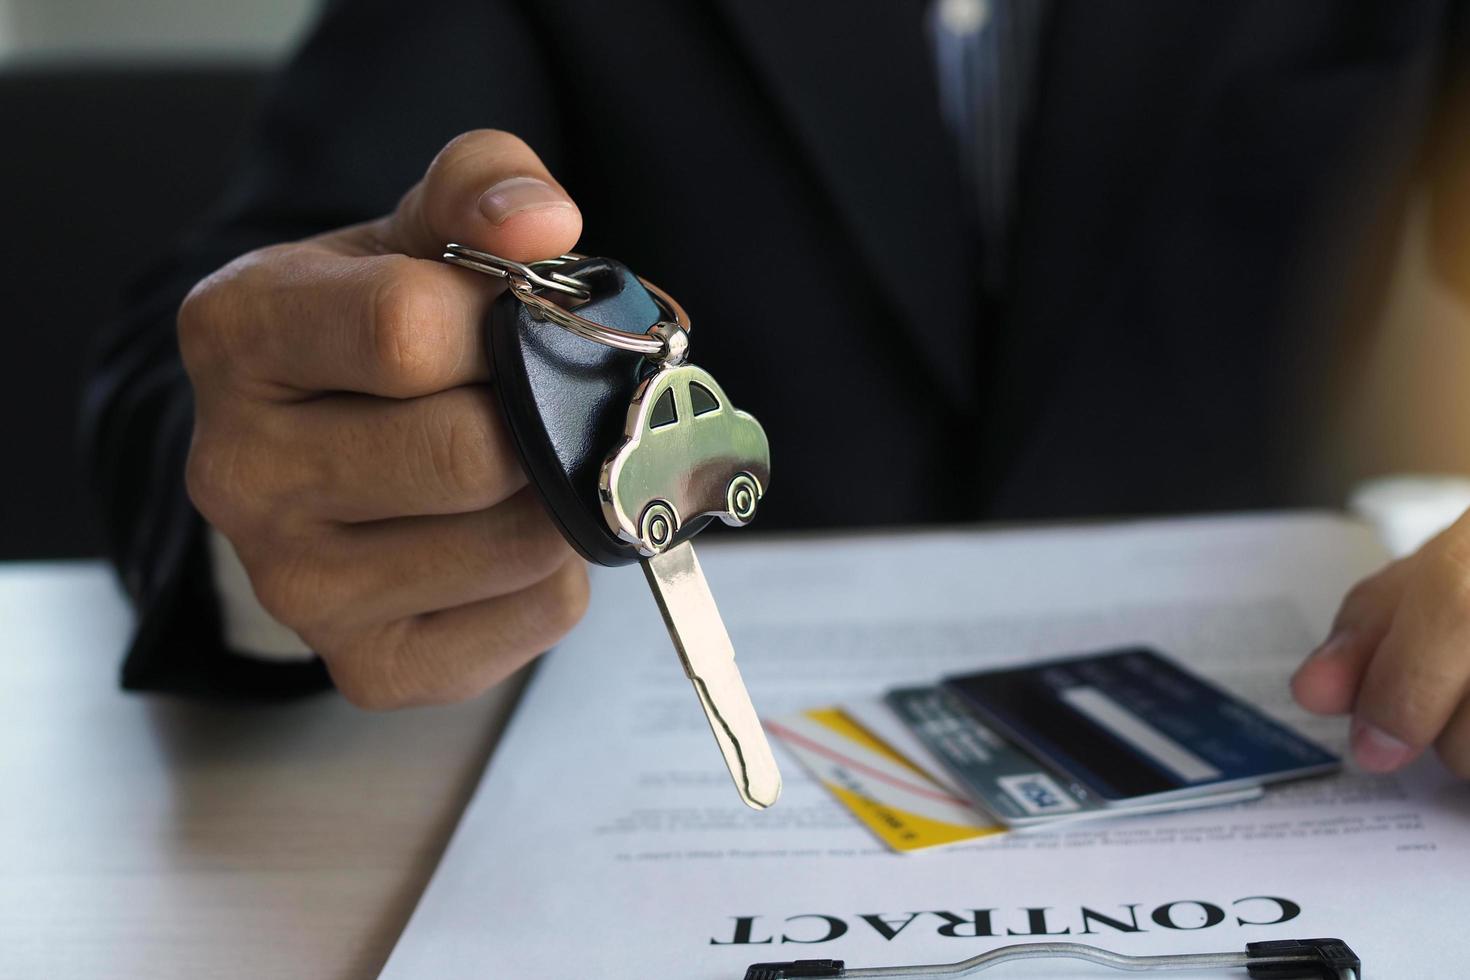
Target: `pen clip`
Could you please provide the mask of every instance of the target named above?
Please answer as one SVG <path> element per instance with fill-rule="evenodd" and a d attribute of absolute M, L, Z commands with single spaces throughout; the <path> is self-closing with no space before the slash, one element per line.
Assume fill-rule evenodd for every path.
<path fill-rule="evenodd" d="M 1265 980 L 1273 978 L 1303 977 L 1307 970 L 1313 971 L 1308 975 L 1325 980 L 1362 980 L 1361 960 L 1342 940 L 1334 938 L 1316 938 L 1252 942 L 1247 945 L 1247 968 L 1250 977 Z"/>

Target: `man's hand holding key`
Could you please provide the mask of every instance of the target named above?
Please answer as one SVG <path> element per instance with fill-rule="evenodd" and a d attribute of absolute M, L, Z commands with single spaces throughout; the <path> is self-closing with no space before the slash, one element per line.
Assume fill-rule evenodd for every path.
<path fill-rule="evenodd" d="M 206 519 L 232 541 L 264 607 L 321 655 L 342 693 L 360 706 L 387 707 L 460 699 L 484 691 L 561 637 L 581 616 L 587 601 L 586 569 L 562 535 L 595 560 L 614 565 L 641 558 L 666 625 L 744 802 L 763 809 L 780 795 L 780 775 L 737 668 L 728 636 L 687 538 L 715 514 L 740 525 L 752 518 L 770 472 L 765 436 L 753 418 L 733 408 L 709 374 L 681 364 L 689 341 L 677 302 L 608 259 L 582 264 L 613 287 L 585 303 L 624 322 L 623 340 L 658 349 L 630 360 L 621 345 L 595 369 L 585 348 L 545 358 L 547 345 L 595 343 L 584 333 L 547 336 L 566 315 L 597 335 L 609 325 L 562 309 L 534 293 L 526 274 L 510 278 L 515 293 L 490 310 L 505 283 L 439 262 L 439 257 L 504 277 L 505 266 L 566 253 L 580 234 L 580 214 L 528 147 L 510 134 L 476 131 L 451 142 L 389 218 L 245 255 L 198 285 L 179 311 L 180 346 L 196 395 L 195 431 L 188 467 L 189 493 Z M 504 417 L 497 410 L 483 331 L 489 321 L 496 350 L 507 355 L 495 383 Z M 639 496 L 666 481 L 672 498 Z M 650 446 L 636 463 L 624 458 L 646 438 Z"/>
<path fill-rule="evenodd" d="M 274 246 L 243 256 L 196 286 L 179 313 L 180 344 L 196 396 L 196 422 L 188 469 L 189 493 L 205 518 L 234 544 L 264 607 L 322 656 L 342 694 L 359 706 L 382 708 L 458 700 L 480 694 L 558 640 L 582 615 L 588 598 L 585 567 L 552 526 L 518 462 L 488 384 L 491 371 L 481 343 L 482 320 L 502 283 L 437 261 L 445 242 L 457 241 L 523 261 L 571 249 L 582 230 L 579 211 L 529 148 L 510 134 L 481 130 L 450 142 L 391 216 L 301 242 Z"/>

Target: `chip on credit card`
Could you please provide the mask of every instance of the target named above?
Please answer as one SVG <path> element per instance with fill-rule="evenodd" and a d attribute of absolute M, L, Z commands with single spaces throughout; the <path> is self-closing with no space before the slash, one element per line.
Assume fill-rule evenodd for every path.
<path fill-rule="evenodd" d="M 1134 647 L 946 678 L 942 685 L 983 723 L 1057 772 L 1066 773 L 1105 807 L 1194 796 L 1329 772 L 1340 766 L 1338 758 L 1255 708 L 1192 673 L 1151 648 Z"/>
<path fill-rule="evenodd" d="M 1046 766 L 978 721 L 957 696 L 939 686 L 893 689 L 884 698 L 890 710 L 922 742 L 930 756 L 937 760 L 968 796 L 1009 827 L 1020 829 L 1114 815 L 1120 810 L 1109 806 L 1078 780 Z M 1202 806 L 1241 802 L 1259 797 L 1260 787 L 1248 787 L 1179 800 L 1145 801 L 1127 812 L 1157 812 Z"/>

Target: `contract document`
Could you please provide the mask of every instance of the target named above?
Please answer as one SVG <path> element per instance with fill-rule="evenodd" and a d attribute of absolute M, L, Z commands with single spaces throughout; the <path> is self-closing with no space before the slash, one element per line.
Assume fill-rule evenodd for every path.
<path fill-rule="evenodd" d="M 738 980 L 751 962 L 837 957 L 852 967 L 955 961 L 1007 943 L 1065 938 L 1131 953 L 1243 950 L 1247 941 L 1336 935 L 1355 947 L 1370 978 L 1449 977 L 1470 972 L 1470 791 L 1428 757 L 1400 776 L 1344 774 L 1273 787 L 1261 801 L 1202 811 L 1097 821 L 902 857 L 887 851 L 777 745 L 786 788 L 774 808 L 758 813 L 741 805 L 641 575 L 635 569 L 598 569 L 587 620 L 541 665 L 383 975 L 388 980 L 551 978 Z M 1346 720 L 1312 718 L 1291 706 L 1286 681 L 1303 656 L 1323 638 L 1343 592 L 1387 557 L 1367 527 L 1329 513 L 1182 520 L 1033 531 L 956 532 L 699 542 L 701 559 L 730 631 L 753 701 L 764 718 L 875 696 L 889 687 L 1026 659 L 1133 644 L 1156 646 L 1338 753 L 1346 751 Z M 1080 963 L 1033 961 L 993 976 L 1108 977 L 1114 972 Z"/>

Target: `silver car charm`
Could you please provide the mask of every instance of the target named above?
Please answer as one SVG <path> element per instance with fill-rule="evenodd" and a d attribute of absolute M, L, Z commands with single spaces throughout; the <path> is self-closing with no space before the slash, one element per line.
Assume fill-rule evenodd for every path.
<path fill-rule="evenodd" d="M 752 519 L 770 480 L 769 446 L 765 432 L 753 416 L 734 407 L 709 372 L 689 364 L 661 368 L 642 381 L 629 407 L 624 442 L 609 456 L 602 469 L 599 492 L 608 527 L 621 538 L 636 545 L 646 557 L 665 551 L 686 523 L 704 515 L 717 516 L 731 526 L 742 526 Z"/>

